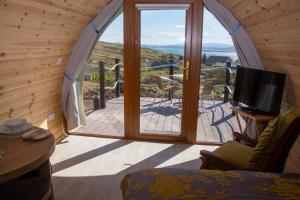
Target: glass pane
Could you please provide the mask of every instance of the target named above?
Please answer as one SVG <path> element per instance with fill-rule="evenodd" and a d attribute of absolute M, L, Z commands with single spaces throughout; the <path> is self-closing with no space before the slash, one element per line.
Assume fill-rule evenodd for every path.
<path fill-rule="evenodd" d="M 234 48 L 232 40 L 229 34 L 212 14 L 206 9 L 204 9 L 203 39 L 202 54 L 202 61 L 200 81 L 200 89 L 199 94 L 200 94 L 198 114 L 197 137 L 197 141 L 204 142 L 224 142 L 233 139 L 232 133 L 239 130 L 236 120 L 232 114 L 230 107 L 232 105 L 228 102 L 224 103 L 224 99 L 226 95 L 224 89 L 226 85 L 231 89 L 233 88 L 235 77 L 235 71 L 236 65 L 240 63 Z M 232 73 L 226 73 L 227 66 L 230 66 Z M 229 84 L 226 83 L 226 74 L 229 78 Z M 227 98 L 232 98 L 230 93 Z"/>
<path fill-rule="evenodd" d="M 84 106 L 86 117 L 86 125 L 81 126 L 76 132 L 110 136 L 124 136 L 124 105 L 123 82 L 123 39 L 123 13 L 112 22 L 104 32 L 96 44 L 89 57 L 88 63 L 86 67 L 83 84 Z M 101 67 L 99 64 L 100 61 L 104 63 Z"/>
<path fill-rule="evenodd" d="M 182 71 L 178 68 L 184 63 L 185 32 L 186 10 L 141 10 L 141 49 L 140 78 L 140 132 L 144 134 L 180 135 L 181 131 L 182 96 L 183 84 L 183 76 Z"/>

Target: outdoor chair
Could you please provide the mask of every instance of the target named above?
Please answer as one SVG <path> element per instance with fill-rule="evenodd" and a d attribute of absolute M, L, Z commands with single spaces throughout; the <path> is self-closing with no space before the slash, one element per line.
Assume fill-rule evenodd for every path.
<path fill-rule="evenodd" d="M 215 95 L 216 95 L 214 91 L 214 84 L 216 79 L 214 78 L 210 78 L 212 79 L 207 79 L 203 80 L 203 86 L 204 87 L 200 88 L 200 96 L 202 108 L 205 109 L 204 104 L 204 98 L 205 100 L 208 99 L 212 99 L 214 108 L 216 104 L 215 103 Z"/>
<path fill-rule="evenodd" d="M 201 167 L 202 169 L 225 170 L 244 170 L 253 171 L 276 172 L 282 172 L 289 152 L 300 133 L 300 111 L 295 108 L 292 108 L 287 112 L 271 121 L 260 136 L 258 143 L 254 148 L 234 141 L 227 142 L 213 151 L 212 152 L 204 150 L 200 151 L 201 159 L 203 163 Z"/>
<path fill-rule="evenodd" d="M 162 101 L 164 98 L 170 94 L 171 102 L 172 104 L 173 102 L 173 96 L 175 92 L 178 92 L 182 90 L 181 84 L 174 80 L 170 79 L 166 77 L 160 76 L 153 76 L 152 78 L 153 82 L 157 84 L 158 88 L 158 90 L 156 93 L 154 102 L 155 102 L 158 95 L 162 95 L 161 98 Z M 179 99 L 179 104 L 180 102 L 180 97 Z"/>

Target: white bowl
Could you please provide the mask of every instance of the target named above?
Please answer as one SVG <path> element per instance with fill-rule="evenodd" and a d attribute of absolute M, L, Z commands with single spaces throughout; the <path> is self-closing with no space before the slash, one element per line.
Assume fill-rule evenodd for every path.
<path fill-rule="evenodd" d="M 4 125 L 11 129 L 17 129 L 21 127 L 25 124 L 26 124 L 26 120 L 22 118 L 15 118 L 17 119 L 12 119 L 5 122 Z"/>

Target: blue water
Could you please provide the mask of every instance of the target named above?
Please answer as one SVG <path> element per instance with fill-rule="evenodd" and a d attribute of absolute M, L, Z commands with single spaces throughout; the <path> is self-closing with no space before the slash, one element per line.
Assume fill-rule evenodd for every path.
<path fill-rule="evenodd" d="M 209 51 L 203 51 L 202 54 L 206 54 L 207 57 L 212 56 L 227 56 L 229 57 L 234 61 L 238 59 L 238 57 L 236 53 L 237 52 L 231 52 L 219 51 L 221 52 L 213 51 L 215 52 Z"/>
<path fill-rule="evenodd" d="M 226 56 L 230 57 L 234 61 L 238 59 L 236 52 L 232 51 L 219 50 L 209 49 L 205 49 L 203 50 L 202 51 L 202 55 L 205 54 L 206 54 L 207 57 L 212 56 Z M 149 49 L 156 50 L 172 54 L 181 55 L 185 54 L 184 53 L 184 49 L 183 48 L 165 47 L 152 47 Z"/>

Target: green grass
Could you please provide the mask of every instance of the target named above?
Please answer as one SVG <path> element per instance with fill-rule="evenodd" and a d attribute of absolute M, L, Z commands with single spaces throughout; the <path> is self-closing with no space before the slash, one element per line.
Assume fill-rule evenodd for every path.
<path fill-rule="evenodd" d="M 122 44 L 110 43 L 99 41 L 95 46 L 89 58 L 88 66 L 91 67 L 98 67 L 97 63 L 92 63 L 93 60 L 104 61 L 106 67 L 111 66 L 115 64 L 115 59 L 119 59 L 122 64 L 123 62 L 124 48 Z M 160 51 L 157 51 L 146 48 L 141 48 L 141 57 L 142 61 L 147 59 L 154 60 L 160 58 L 164 58 L 169 59 L 170 55 L 171 54 Z M 179 59 L 180 55 L 172 55 L 175 60 Z M 144 65 L 143 61 L 141 64 L 142 66 Z"/>

